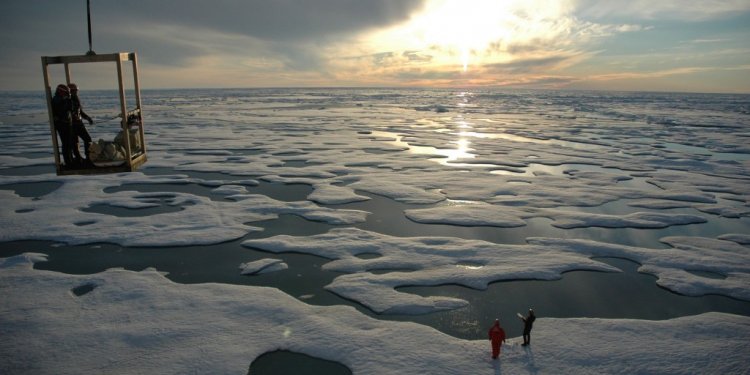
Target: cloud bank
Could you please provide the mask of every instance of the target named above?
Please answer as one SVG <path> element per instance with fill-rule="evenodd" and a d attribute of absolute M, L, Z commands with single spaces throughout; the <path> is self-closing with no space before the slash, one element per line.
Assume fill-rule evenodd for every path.
<path fill-rule="evenodd" d="M 248 1 L 226 0 L 210 3 L 194 0 L 153 2 L 138 0 L 126 2 L 93 2 L 94 51 L 103 52 L 135 50 L 141 58 L 143 87 L 352 86 L 485 86 L 572 87 L 581 82 L 607 82 L 612 85 L 623 80 L 600 79 L 596 77 L 660 76 L 664 84 L 686 75 L 716 82 L 718 88 L 732 84 L 736 91 L 750 90 L 750 79 L 738 79 L 749 63 L 741 47 L 749 32 L 746 27 L 729 34 L 720 26 L 725 19 L 750 12 L 750 4 L 745 1 L 666 1 L 654 3 L 639 0 L 630 2 L 577 0 L 491 1 L 423 0 L 391 1 L 320 0 L 312 1 Z M 41 87 L 38 69 L 29 64 L 43 55 L 81 54 L 87 50 L 85 3 L 9 0 L 0 16 L 0 70 L 0 89 Z M 734 51 L 724 60 L 711 60 L 717 50 Z M 648 51 L 666 51 L 667 60 L 647 55 Z M 607 54 L 620 53 L 616 64 L 606 59 Z M 709 40 L 713 43 L 688 43 L 695 40 Z M 665 71 L 681 73 L 668 75 L 658 74 Z"/>

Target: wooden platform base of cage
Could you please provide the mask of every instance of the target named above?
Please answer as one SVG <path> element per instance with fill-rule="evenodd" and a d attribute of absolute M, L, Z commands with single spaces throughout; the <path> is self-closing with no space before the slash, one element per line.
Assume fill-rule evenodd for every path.
<path fill-rule="evenodd" d="M 57 169 L 57 175 L 90 175 L 114 173 L 127 172 L 132 172 L 136 170 L 147 161 L 146 155 L 141 155 L 132 159 L 129 165 L 123 161 L 121 165 L 98 166 L 94 165 L 84 166 L 74 166 L 68 167 L 64 165 L 60 165 Z"/>

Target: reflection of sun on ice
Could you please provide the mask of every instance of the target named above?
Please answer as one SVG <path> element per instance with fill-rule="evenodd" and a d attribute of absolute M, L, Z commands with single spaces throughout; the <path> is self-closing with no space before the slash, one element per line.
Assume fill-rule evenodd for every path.
<path fill-rule="evenodd" d="M 437 149 L 435 153 L 444 156 L 446 159 L 442 162 L 452 162 L 456 161 L 460 159 L 472 159 L 476 156 L 468 151 L 470 151 L 469 144 L 470 146 L 470 140 L 463 138 L 461 138 L 454 142 L 456 145 L 456 149 Z"/>
<path fill-rule="evenodd" d="M 393 140 L 388 142 L 393 145 L 406 148 L 412 154 L 440 156 L 440 158 L 432 159 L 442 164 L 454 162 L 460 159 L 474 159 L 476 155 L 471 153 L 470 142 L 467 138 L 461 137 L 452 143 L 457 146 L 454 148 L 437 148 L 430 146 L 419 146 L 410 144 L 402 140 L 403 136 L 395 133 L 380 131 L 372 131 L 371 134 L 376 137 L 393 138 Z"/>
<path fill-rule="evenodd" d="M 456 141 L 457 146 L 457 152 L 458 150 L 457 157 L 460 158 L 474 158 L 475 155 L 469 153 L 470 147 L 469 149 L 470 142 L 469 140 L 464 138 L 460 138 L 460 139 Z"/>

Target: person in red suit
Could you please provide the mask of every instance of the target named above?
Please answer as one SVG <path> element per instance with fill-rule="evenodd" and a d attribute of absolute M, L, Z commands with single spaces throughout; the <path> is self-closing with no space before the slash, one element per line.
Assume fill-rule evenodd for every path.
<path fill-rule="evenodd" d="M 493 325 L 489 330 L 488 335 L 491 342 L 492 350 L 492 359 L 497 359 L 500 353 L 502 343 L 505 342 L 506 335 L 504 330 L 500 325 L 499 319 L 496 319 Z"/>

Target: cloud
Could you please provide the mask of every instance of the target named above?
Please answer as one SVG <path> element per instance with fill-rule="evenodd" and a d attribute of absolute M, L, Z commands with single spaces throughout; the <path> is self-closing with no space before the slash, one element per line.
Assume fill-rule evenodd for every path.
<path fill-rule="evenodd" d="M 574 81 L 571 77 L 551 74 L 549 72 L 574 63 L 586 57 L 587 53 L 579 52 L 575 53 L 563 52 L 551 53 L 543 57 L 516 58 L 515 60 L 471 67 L 468 71 L 463 71 L 458 64 L 448 65 L 431 65 L 431 59 L 412 58 L 413 53 L 408 51 L 403 53 L 388 52 L 352 57 L 338 61 L 335 77 L 340 81 L 350 81 L 355 79 L 361 82 L 368 82 L 391 86 L 430 86 L 435 87 L 476 86 L 559 87 Z"/>
<path fill-rule="evenodd" d="M 588 18 L 628 18 L 640 20 L 668 20 L 691 21 L 702 21 L 719 18 L 738 13 L 750 11 L 750 3 L 746 0 L 713 0 L 709 1 L 699 0 L 631 0 L 627 1 L 613 0 L 579 0 L 576 7 L 579 15 Z"/>
<path fill-rule="evenodd" d="M 411 68 L 411 69 L 401 70 L 394 74 L 392 78 L 397 81 L 406 82 L 416 82 L 423 81 L 428 82 L 443 81 L 447 80 L 452 82 L 458 79 L 463 78 L 458 70 L 443 71 L 432 69 Z"/>
<path fill-rule="evenodd" d="M 727 51 L 740 49 L 747 33 L 687 33 L 681 39 L 662 33 L 662 20 L 670 20 L 672 34 L 681 31 L 674 26 L 694 27 L 691 21 L 713 19 L 750 10 L 750 1 L 719 0 L 714 2 L 687 0 L 644 1 L 584 0 L 367 0 L 218 0 L 92 1 L 95 52 L 138 51 L 144 87 L 298 86 L 321 85 L 559 85 L 594 71 L 599 79 L 615 81 L 641 68 L 641 74 L 679 72 L 677 62 L 719 43 Z M 81 54 L 87 50 L 85 14 L 85 2 L 5 0 L 0 19 L 0 89 L 41 87 L 38 63 L 40 55 Z M 720 51 L 711 51 L 712 60 L 690 61 L 690 65 L 736 65 L 748 61 L 739 51 L 728 61 L 719 62 Z M 626 67 L 606 61 L 624 58 L 633 63 Z M 637 34 L 649 30 L 649 37 L 639 41 Z"/>
<path fill-rule="evenodd" d="M 431 85 L 436 86 L 465 85 L 556 87 L 576 81 L 564 70 L 596 55 L 597 44 L 613 35 L 651 30 L 651 26 L 647 26 L 630 22 L 604 23 L 583 20 L 574 15 L 575 3 L 538 0 L 534 1 L 509 1 L 502 3 L 487 1 L 472 3 L 476 7 L 463 13 L 469 6 L 462 2 L 435 1 L 428 3 L 429 12 L 413 14 L 410 20 L 339 46 L 332 45 L 327 54 L 331 56 L 352 56 L 327 61 L 325 66 L 340 80 L 360 79 L 394 85 Z M 479 10 L 492 16 L 482 18 L 477 14 Z M 483 25 L 474 25 L 481 20 Z"/>
<path fill-rule="evenodd" d="M 556 69 L 560 65 L 569 60 L 571 56 L 563 54 L 545 57 L 521 59 L 508 62 L 489 64 L 485 65 L 482 67 L 485 72 L 491 74 L 523 74 L 535 72 L 542 70 Z"/>
<path fill-rule="evenodd" d="M 329 44 L 344 40 L 365 31 L 404 21 L 422 6 L 422 0 L 317 0 L 313 1 L 291 0 L 221 0 L 209 2 L 201 0 L 133 0 L 129 1 L 95 1 L 91 3 L 94 50 L 101 53 L 119 51 L 138 51 L 144 65 L 152 64 L 168 67 L 187 68 L 198 61 L 217 61 L 226 59 L 228 64 L 233 60 L 274 60 L 286 69 L 305 71 L 321 68 L 325 57 L 321 53 Z M 0 15 L 0 66 L 4 71 L 22 69 L 31 59 L 38 61 L 40 55 L 60 55 L 81 54 L 88 50 L 85 2 L 6 0 Z"/>
<path fill-rule="evenodd" d="M 188 62 L 187 58 L 205 55 L 224 56 L 227 60 L 238 59 L 262 59 L 278 61 L 285 71 L 307 71 L 320 70 L 322 75 L 327 74 L 325 64 L 329 46 L 365 31 L 403 21 L 422 4 L 421 0 L 394 1 L 390 0 L 369 1 L 341 0 L 296 1 L 286 0 L 267 1 L 263 0 L 206 2 L 199 0 L 161 1 L 157 2 L 141 0 L 126 2 L 116 2 L 122 11 L 135 7 L 149 10 L 147 14 L 138 16 L 148 25 L 142 29 L 159 29 L 159 25 L 167 24 L 174 30 L 178 30 L 160 43 L 148 39 L 147 34 L 140 38 L 140 45 L 148 47 L 149 56 L 157 56 L 166 48 L 172 50 L 164 56 Z M 170 64 L 166 59 L 158 59 L 157 63 Z"/>
<path fill-rule="evenodd" d="M 730 41 L 730 39 L 718 38 L 715 38 L 711 39 L 696 39 L 689 41 L 689 43 L 698 44 L 702 44 L 706 43 L 710 44 L 728 42 Z"/>
<path fill-rule="evenodd" d="M 704 72 L 721 71 L 741 71 L 750 70 L 750 65 L 740 65 L 742 66 L 720 67 L 684 67 L 644 72 L 623 72 L 603 74 L 587 77 L 587 79 L 594 81 L 606 81 L 632 79 L 661 78 L 676 75 L 686 75 Z"/>
<path fill-rule="evenodd" d="M 371 0 L 367 1 L 349 0 L 318 0 L 312 1 L 290 0 L 220 0 L 208 2 L 201 0 L 131 0 L 127 1 L 92 2 L 94 25 L 129 25 L 133 27 L 148 25 L 170 25 L 244 35 L 267 40 L 311 40 L 338 34 L 356 32 L 372 28 L 385 26 L 405 20 L 422 5 L 422 0 Z M 85 21 L 85 7 L 82 2 L 73 6 L 71 2 L 51 1 L 37 1 L 30 3 L 18 0 L 10 0 L 12 9 L 20 18 L 25 15 L 38 17 L 40 13 L 59 16 L 62 23 L 75 19 Z"/>
<path fill-rule="evenodd" d="M 402 55 L 411 61 L 427 62 L 431 61 L 433 57 L 430 55 L 423 54 L 419 51 L 404 51 Z"/>
<path fill-rule="evenodd" d="M 370 28 L 381 27 L 403 21 L 422 4 L 422 0 L 375 0 L 369 1 L 347 0 L 319 0 L 313 1 L 273 0 L 227 0 L 211 2 L 200 0 L 163 0 L 156 2 L 149 0 L 134 0 L 126 2 L 116 2 L 125 8 L 141 5 L 143 9 L 148 9 L 146 16 L 155 22 L 168 22 L 177 24 L 198 25 L 224 32 L 243 34 L 266 40 L 310 40 L 344 33 L 359 32 Z"/>

